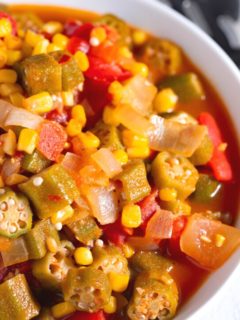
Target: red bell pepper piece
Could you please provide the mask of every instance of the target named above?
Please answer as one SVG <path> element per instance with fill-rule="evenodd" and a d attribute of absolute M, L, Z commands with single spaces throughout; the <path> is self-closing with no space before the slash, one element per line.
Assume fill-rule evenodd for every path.
<path fill-rule="evenodd" d="M 159 207 L 159 205 L 156 199 L 158 195 L 158 191 L 155 189 L 153 189 L 150 194 L 137 204 L 140 206 L 142 215 L 142 222 L 141 229 L 145 230 L 147 225 L 148 220 L 149 220 Z"/>
<path fill-rule="evenodd" d="M 103 312 L 104 311 L 100 311 L 96 313 L 81 312 L 77 312 L 73 314 L 73 315 L 66 319 L 71 320 L 106 320 L 105 316 Z"/>
<path fill-rule="evenodd" d="M 215 178 L 219 181 L 231 181 L 233 178 L 233 174 L 231 166 L 228 160 L 225 152 L 219 150 L 219 146 L 223 143 L 220 130 L 215 120 L 212 115 L 206 112 L 202 112 L 199 116 L 198 120 L 200 124 L 204 125 L 208 128 L 208 132 L 211 140 L 212 141 L 214 146 L 214 150 L 212 158 L 209 162 L 209 166 L 212 168 Z"/>
<path fill-rule="evenodd" d="M 119 246 L 123 245 L 126 239 L 129 235 L 131 233 L 130 230 L 124 228 L 121 223 L 121 221 L 120 219 L 115 222 L 116 223 L 106 225 L 102 227 L 104 237 L 106 240 L 111 242 L 118 246 Z"/>
<path fill-rule="evenodd" d="M 41 126 L 39 136 L 39 140 L 37 148 L 46 158 L 53 161 L 57 161 L 58 158 L 62 151 L 63 151 L 65 143 L 67 140 L 67 135 L 62 126 L 57 123 L 58 122 L 50 121 L 44 121 L 42 125 Z"/>
<path fill-rule="evenodd" d="M 7 19 L 11 22 L 12 26 L 12 34 L 15 35 L 17 34 L 17 24 L 15 20 L 14 18 L 13 20 L 13 17 L 5 12 L 1 11 L 0 12 L 0 19 L 5 18 Z"/>
<path fill-rule="evenodd" d="M 77 29 L 78 28 L 82 25 L 82 22 L 78 20 L 66 20 L 68 21 L 64 24 L 63 33 L 64 34 L 69 37 L 73 36 L 74 33 Z"/>
<path fill-rule="evenodd" d="M 70 112 L 65 111 L 67 110 L 60 111 L 56 109 L 49 112 L 45 115 L 45 119 L 52 121 L 54 121 L 62 125 L 66 125 L 70 118 Z"/>
<path fill-rule="evenodd" d="M 181 235 L 185 228 L 188 220 L 189 219 L 185 216 L 179 216 L 174 220 L 173 225 L 172 238 L 168 240 L 168 250 L 171 256 L 176 257 L 182 256 L 184 254 L 181 252 L 180 245 L 180 239 Z"/>
<path fill-rule="evenodd" d="M 94 27 L 95 26 L 91 23 L 85 23 L 81 25 L 76 28 L 72 35 L 77 37 L 81 37 L 79 38 L 86 40 L 84 41 L 89 41 L 91 32 Z"/>
<path fill-rule="evenodd" d="M 79 37 L 73 36 L 72 36 L 69 41 L 67 46 L 67 50 L 71 53 L 73 54 L 77 52 L 77 51 L 81 51 L 86 54 L 89 52 L 90 47 L 89 43 L 85 40 Z"/>

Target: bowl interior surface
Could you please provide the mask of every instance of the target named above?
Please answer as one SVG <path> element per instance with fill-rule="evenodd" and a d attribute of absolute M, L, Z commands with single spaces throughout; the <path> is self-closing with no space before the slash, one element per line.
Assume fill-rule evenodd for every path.
<path fill-rule="evenodd" d="M 177 43 L 182 47 L 193 62 L 203 73 L 214 86 L 227 106 L 229 112 L 236 130 L 239 141 L 240 139 L 240 118 L 239 114 L 240 92 L 240 74 L 236 66 L 217 44 L 206 35 L 197 27 L 186 19 L 171 9 L 154 0 L 78 0 L 70 0 L 66 1 L 62 0 L 8 0 L 7 3 L 22 4 L 31 4 L 52 5 L 65 6 L 93 11 L 101 13 L 115 13 L 132 24 L 140 27 L 158 36 L 167 38 Z M 240 260 L 240 252 L 238 251 L 226 264 L 212 275 L 207 282 L 191 299 L 182 309 L 176 320 L 195 319 L 202 306 L 210 301 L 227 280 L 234 272 Z M 240 228 L 240 220 L 238 217 L 237 224 Z"/>

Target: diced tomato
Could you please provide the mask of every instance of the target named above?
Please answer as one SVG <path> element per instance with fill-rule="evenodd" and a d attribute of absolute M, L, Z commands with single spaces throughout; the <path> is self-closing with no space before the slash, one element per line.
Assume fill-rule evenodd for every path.
<path fill-rule="evenodd" d="M 106 320 L 105 316 L 103 312 L 104 311 L 100 311 L 96 313 L 79 312 L 74 313 L 73 315 L 66 319 L 71 320 Z"/>
<path fill-rule="evenodd" d="M 69 41 L 67 46 L 67 50 L 71 53 L 73 54 L 78 51 L 81 51 L 86 54 L 89 52 L 90 47 L 89 43 L 85 40 L 79 37 L 73 36 L 72 36 Z"/>
<path fill-rule="evenodd" d="M 105 239 L 113 243 L 118 246 L 120 246 L 124 243 L 126 239 L 129 235 L 129 233 L 127 232 L 126 231 L 122 225 L 120 220 L 117 220 L 115 223 L 106 225 L 102 227 L 104 236 Z M 128 231 L 130 230 L 126 230 Z"/>
<path fill-rule="evenodd" d="M 44 121 L 41 126 L 39 134 L 39 140 L 37 148 L 46 158 L 53 161 L 57 161 L 58 158 L 62 151 L 63 151 L 65 143 L 67 140 L 67 135 L 62 126 L 57 123 L 58 122 L 50 121 Z"/>
<path fill-rule="evenodd" d="M 171 239 L 168 240 L 168 251 L 171 256 L 176 257 L 182 256 L 184 254 L 181 252 L 180 245 L 180 239 L 181 235 L 185 228 L 188 220 L 189 219 L 185 216 L 180 216 L 176 218 L 175 219 L 173 223 L 173 228 L 172 235 Z"/>
<path fill-rule="evenodd" d="M 15 35 L 17 34 L 17 24 L 14 18 L 10 15 L 5 12 L 1 11 L 0 12 L 0 19 L 5 18 L 9 20 L 11 22 L 12 26 L 12 34 Z"/>
<path fill-rule="evenodd" d="M 78 37 L 79 37 L 84 40 L 87 41 L 89 41 L 91 32 L 94 27 L 95 26 L 91 23 L 85 23 L 81 25 L 76 28 L 72 35 Z"/>
<path fill-rule="evenodd" d="M 42 31 L 41 34 L 42 36 L 43 34 L 44 38 L 50 41 L 52 40 L 53 35 L 45 31 Z"/>
<path fill-rule="evenodd" d="M 45 115 L 45 119 L 52 121 L 54 121 L 62 125 L 66 125 L 68 121 L 70 118 L 70 113 L 65 110 L 61 111 L 59 111 L 56 109 L 51 111 L 46 114 Z"/>
<path fill-rule="evenodd" d="M 114 61 L 115 62 L 117 62 L 119 57 L 119 46 L 111 43 L 104 43 L 100 45 L 95 47 L 91 47 L 90 51 L 90 55 L 95 57 L 104 60 L 104 62 L 110 63 Z"/>
<path fill-rule="evenodd" d="M 223 143 L 220 130 L 215 120 L 211 114 L 207 112 L 202 112 L 199 116 L 198 120 L 200 124 L 204 125 L 208 128 L 208 132 L 211 140 L 212 140 L 214 146 L 214 150 L 212 158 L 209 162 L 209 166 L 212 168 L 215 178 L 219 181 L 231 181 L 233 178 L 233 174 L 231 166 L 224 151 L 219 150 L 219 146 Z"/>
<path fill-rule="evenodd" d="M 63 33 L 64 34 L 69 37 L 73 36 L 73 35 L 77 28 L 79 28 L 82 24 L 82 22 L 78 20 L 68 20 L 65 24 L 64 26 Z"/>
<path fill-rule="evenodd" d="M 144 231 L 146 227 L 148 221 L 151 217 L 156 211 L 159 207 L 159 205 L 156 199 L 158 195 L 158 191 L 155 189 L 154 188 L 151 192 L 151 194 L 146 197 L 141 201 L 137 204 L 140 206 L 142 215 L 142 223 L 141 227 Z"/>

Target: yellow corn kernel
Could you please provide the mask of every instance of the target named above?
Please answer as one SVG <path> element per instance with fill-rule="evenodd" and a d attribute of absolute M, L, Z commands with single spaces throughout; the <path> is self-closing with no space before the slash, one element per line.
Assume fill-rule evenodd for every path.
<path fill-rule="evenodd" d="M 104 109 L 103 115 L 103 119 L 104 123 L 109 125 L 118 126 L 120 124 L 118 120 L 116 115 L 116 111 L 113 107 L 109 106 L 106 106 Z"/>
<path fill-rule="evenodd" d="M 4 134 L 3 141 L 3 151 L 8 155 L 12 156 L 16 153 L 17 139 L 15 134 L 10 128 L 6 134 Z"/>
<path fill-rule="evenodd" d="M 43 31 L 48 33 L 52 35 L 57 33 L 61 33 L 63 31 L 63 27 L 62 23 L 61 23 L 57 21 L 50 21 L 46 23 L 45 23 L 42 28 Z"/>
<path fill-rule="evenodd" d="M 0 68 L 4 67 L 6 65 L 7 61 L 7 50 L 6 52 L 5 48 L 0 48 Z"/>
<path fill-rule="evenodd" d="M 43 36 L 32 31 L 31 30 L 27 30 L 25 37 L 25 43 L 30 46 L 33 47 L 35 47 L 38 43 L 44 39 L 44 37 Z"/>
<path fill-rule="evenodd" d="M 131 59 L 133 56 L 132 51 L 131 53 L 131 49 L 130 51 L 129 48 L 125 46 L 121 47 L 119 50 L 119 54 L 123 57 L 129 59 Z"/>
<path fill-rule="evenodd" d="M 78 135 L 79 138 L 85 148 L 98 148 L 100 144 L 100 141 L 98 137 L 91 132 L 89 131 L 88 131 L 84 133 L 83 132 Z"/>
<path fill-rule="evenodd" d="M 116 312 L 117 310 L 117 301 L 116 297 L 112 296 L 111 296 L 109 300 L 108 304 L 105 305 L 103 309 L 105 313 L 110 314 L 112 314 Z"/>
<path fill-rule="evenodd" d="M 138 205 L 129 204 L 124 206 L 122 211 L 121 222 L 124 227 L 131 228 L 137 228 L 141 225 L 142 221 L 141 209 L 140 208 Z"/>
<path fill-rule="evenodd" d="M 18 37 L 23 39 L 24 38 L 26 33 L 25 30 L 19 27 L 18 29 L 17 27 L 17 35 Z"/>
<path fill-rule="evenodd" d="M 216 247 L 221 248 L 224 244 L 226 240 L 226 237 L 221 234 L 216 234 L 215 239 L 215 243 Z"/>
<path fill-rule="evenodd" d="M 59 319 L 57 318 L 62 318 L 76 311 L 75 307 L 69 302 L 63 302 L 58 304 L 57 304 L 52 307 L 51 310 L 53 317 Z"/>
<path fill-rule="evenodd" d="M 97 44 L 97 41 L 96 40 L 98 40 L 98 44 L 99 44 L 105 41 L 107 37 L 107 34 L 105 28 L 101 27 L 96 27 L 91 31 L 90 38 L 90 42 L 93 46 L 94 44 L 94 41 L 96 41 L 95 43 Z M 95 40 L 93 41 L 93 39 L 97 39 Z M 93 43 L 93 44 L 91 43 L 92 41 Z"/>
<path fill-rule="evenodd" d="M 160 188 L 159 194 L 159 198 L 163 201 L 172 201 L 176 200 L 177 196 L 177 192 L 176 189 L 172 188 L 162 188 L 161 190 Z"/>
<path fill-rule="evenodd" d="M 58 246 L 56 240 L 52 237 L 47 237 L 46 241 L 46 245 L 49 252 L 54 253 L 56 253 L 58 249 Z"/>
<path fill-rule="evenodd" d="M 178 97 L 171 88 L 167 88 L 160 91 L 159 92 L 156 97 L 154 101 L 154 109 L 158 112 L 160 113 L 171 112 L 175 109 L 176 104 L 178 100 Z"/>
<path fill-rule="evenodd" d="M 146 42 L 147 38 L 147 34 L 144 31 L 140 30 L 134 30 L 132 36 L 133 44 L 137 46 L 141 46 L 142 45 Z"/>
<path fill-rule="evenodd" d="M 48 46 L 47 51 L 48 53 L 58 51 L 62 49 L 57 45 L 53 43 L 50 43 Z"/>
<path fill-rule="evenodd" d="M 52 214 L 51 219 L 51 220 L 53 224 L 62 223 L 73 216 L 74 212 L 74 209 L 69 205 L 63 209 L 56 212 Z"/>
<path fill-rule="evenodd" d="M 36 45 L 33 50 L 32 55 L 44 54 L 47 53 L 47 49 L 49 44 L 49 40 L 45 39 L 43 39 L 39 41 Z"/>
<path fill-rule="evenodd" d="M 144 136 L 140 135 L 137 134 L 130 130 L 127 130 L 127 129 L 122 132 L 122 136 L 123 142 L 126 147 L 145 147 L 149 145 L 148 138 Z"/>
<path fill-rule="evenodd" d="M 93 256 L 91 250 L 88 248 L 84 247 L 80 247 L 76 249 L 74 253 L 74 257 L 77 264 L 86 266 L 92 264 L 93 260 Z"/>
<path fill-rule="evenodd" d="M 109 87 L 108 92 L 112 95 L 113 99 L 113 103 L 115 104 L 119 104 L 117 103 L 120 102 L 123 94 L 124 89 L 121 83 L 117 81 L 115 81 L 111 83 Z"/>
<path fill-rule="evenodd" d="M 149 74 L 149 69 L 147 65 L 143 63 L 138 62 L 134 62 L 136 63 L 133 63 L 129 66 L 127 66 L 127 70 L 128 69 L 135 75 L 141 75 L 142 77 L 147 78 Z"/>
<path fill-rule="evenodd" d="M 23 151 L 29 154 L 32 154 L 36 147 L 38 138 L 38 132 L 32 129 L 25 128 L 23 129 L 22 129 L 19 136 L 17 148 L 19 151 Z"/>
<path fill-rule="evenodd" d="M 11 66 L 15 64 L 17 62 L 21 60 L 22 56 L 22 52 L 18 50 L 7 50 L 7 65 Z"/>
<path fill-rule="evenodd" d="M 54 44 L 58 45 L 61 49 L 65 49 L 68 43 L 69 39 L 68 37 L 60 33 L 58 33 L 54 35 L 52 41 Z"/>
<path fill-rule="evenodd" d="M 128 161 L 128 154 L 123 150 L 120 149 L 118 150 L 113 151 L 113 154 L 114 156 L 121 165 L 125 165 Z"/>
<path fill-rule="evenodd" d="M 4 38 L 4 42 L 7 48 L 11 50 L 17 50 L 21 49 L 22 45 L 22 41 L 21 38 L 18 37 L 13 35 L 9 35 Z"/>
<path fill-rule="evenodd" d="M 14 174 L 11 175 L 6 178 L 5 181 L 6 185 L 11 186 L 19 184 L 27 181 L 29 178 L 23 175 L 14 173 Z"/>
<path fill-rule="evenodd" d="M 77 105 L 72 108 L 71 113 L 72 118 L 79 120 L 82 124 L 84 126 L 85 126 L 87 119 L 86 120 L 86 115 L 84 107 L 81 105 Z"/>
<path fill-rule="evenodd" d="M 9 19 L 5 18 L 1 18 L 0 21 L 0 37 L 5 37 L 11 34 L 12 32 L 12 25 Z"/>
<path fill-rule="evenodd" d="M 127 259 L 131 258 L 135 253 L 134 249 L 129 245 L 128 244 L 124 244 L 122 247 L 122 250 L 124 254 Z"/>
<path fill-rule="evenodd" d="M 108 276 L 109 278 L 110 283 L 113 291 L 118 292 L 120 293 L 125 291 L 127 289 L 129 282 L 130 278 L 129 274 L 120 274 L 116 272 L 110 272 Z"/>
<path fill-rule="evenodd" d="M 74 55 L 75 58 L 79 66 L 79 67 L 83 73 L 84 72 L 87 71 L 89 67 L 89 60 L 86 54 L 80 51 L 77 51 Z"/>
<path fill-rule="evenodd" d="M 47 92 L 42 92 L 25 99 L 24 99 L 23 103 L 23 107 L 30 111 L 35 112 L 33 113 L 42 114 L 51 111 L 53 107 L 53 101 L 51 95 Z"/>
<path fill-rule="evenodd" d="M 0 83 L 15 83 L 17 79 L 17 74 L 14 70 L 6 69 L 1 69 L 0 72 Z"/>
<path fill-rule="evenodd" d="M 150 155 L 150 148 L 147 146 L 143 146 L 145 147 L 135 147 L 127 148 L 128 157 L 131 159 L 137 158 L 140 159 L 145 159 L 149 157 Z"/>
<path fill-rule="evenodd" d="M 72 106 L 75 104 L 73 92 L 71 91 L 65 91 L 61 92 L 61 94 L 64 107 L 65 106 L 71 107 Z"/>
<path fill-rule="evenodd" d="M 80 121 L 76 119 L 71 119 L 68 123 L 66 130 L 67 134 L 71 137 L 73 137 L 79 135 L 81 131 L 83 126 L 81 122 L 82 121 Z"/>
<path fill-rule="evenodd" d="M 15 93 L 11 93 L 9 97 L 12 104 L 17 107 L 22 108 L 23 106 L 23 102 L 25 98 L 24 97 L 20 92 L 13 92 Z"/>
<path fill-rule="evenodd" d="M 8 83 L 2 83 L 4 84 L 0 84 L 0 95 L 3 97 L 7 97 L 11 95 L 12 94 L 17 93 L 21 93 L 23 91 L 21 86 L 15 83 L 16 84 Z"/>

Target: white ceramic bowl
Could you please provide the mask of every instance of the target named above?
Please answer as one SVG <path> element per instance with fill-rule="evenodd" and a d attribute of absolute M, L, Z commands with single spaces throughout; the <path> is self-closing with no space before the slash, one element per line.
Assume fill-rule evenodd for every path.
<path fill-rule="evenodd" d="M 59 5 L 85 9 L 102 13 L 115 13 L 131 23 L 147 30 L 156 35 L 168 38 L 179 44 L 184 49 L 195 65 L 197 65 L 218 91 L 223 100 L 227 106 L 239 137 L 240 137 L 240 118 L 239 114 L 240 96 L 240 74 L 237 68 L 227 55 L 223 52 L 221 48 L 206 35 L 197 27 L 174 11 L 154 0 L 49 0 L 7 0 L 6 3 L 26 3 L 46 5 Z M 236 268 L 240 260 L 240 252 L 238 251 L 225 265 L 213 274 L 207 282 L 191 299 L 182 309 L 176 320 L 202 319 L 201 312 L 220 289 L 224 291 L 224 285 Z M 240 218 L 237 223 L 240 227 Z"/>

